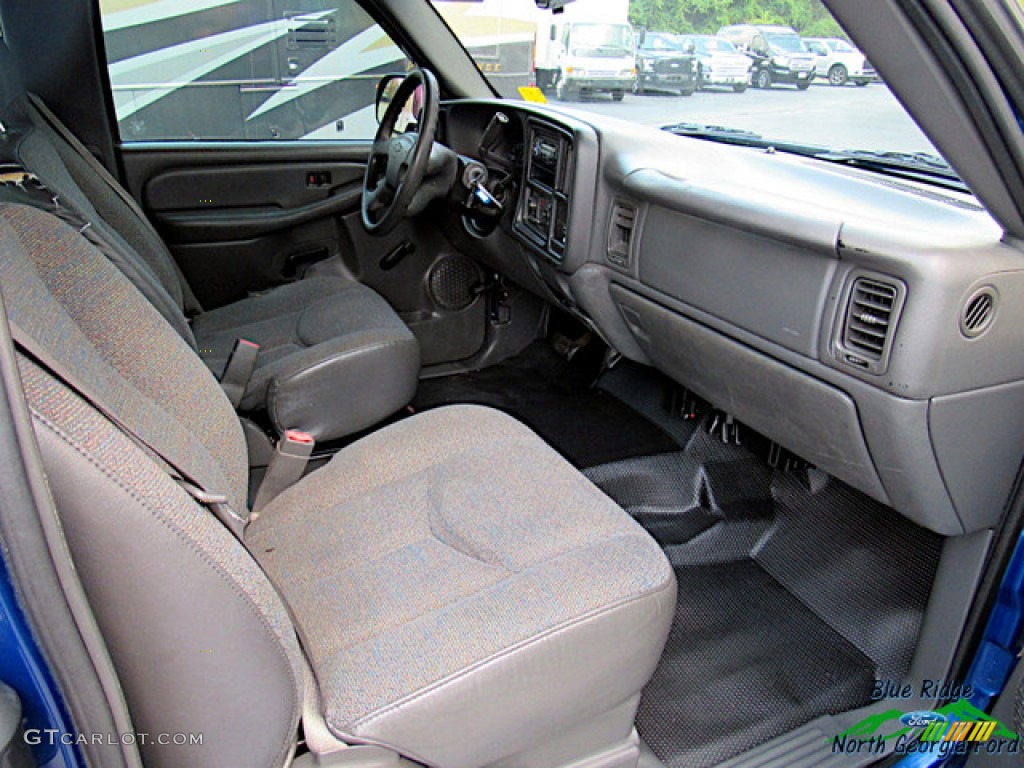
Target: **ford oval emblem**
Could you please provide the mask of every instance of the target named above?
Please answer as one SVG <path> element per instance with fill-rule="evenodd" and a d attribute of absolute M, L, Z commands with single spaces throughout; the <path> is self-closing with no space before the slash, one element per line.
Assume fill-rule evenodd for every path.
<path fill-rule="evenodd" d="M 904 725 L 910 727 L 925 727 L 934 722 L 946 722 L 947 718 L 943 715 L 937 712 L 925 710 L 920 710 L 907 713 L 900 717 L 900 722 Z"/>

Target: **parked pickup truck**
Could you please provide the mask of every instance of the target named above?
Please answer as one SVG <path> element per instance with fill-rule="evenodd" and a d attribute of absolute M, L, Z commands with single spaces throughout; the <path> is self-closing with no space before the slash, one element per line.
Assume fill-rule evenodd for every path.
<path fill-rule="evenodd" d="M 637 76 L 633 90 L 637 93 L 643 93 L 647 90 L 673 90 L 684 96 L 691 96 L 698 87 L 697 70 L 693 44 L 678 35 L 664 32 L 641 31 L 637 36 Z"/>

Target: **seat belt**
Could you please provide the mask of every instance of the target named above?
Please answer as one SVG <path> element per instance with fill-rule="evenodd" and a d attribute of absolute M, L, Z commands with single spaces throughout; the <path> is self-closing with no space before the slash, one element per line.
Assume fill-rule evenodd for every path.
<path fill-rule="evenodd" d="M 315 441 L 312 435 L 298 430 L 286 430 L 279 441 L 253 502 L 251 519 L 256 520 L 267 505 L 282 492 L 292 486 L 303 476 L 315 446 Z"/>
<path fill-rule="evenodd" d="M 137 202 L 107 169 L 49 108 L 35 93 L 27 93 L 27 98 L 47 123 L 81 158 L 96 175 L 103 181 L 146 227 L 152 228 L 149 220 Z M 201 312 L 202 308 L 176 262 L 172 257 L 171 262 L 183 292 L 186 313 L 191 315 Z M 160 238 L 154 232 L 154 237 Z"/>
<path fill-rule="evenodd" d="M 132 211 L 139 218 L 144 222 L 148 220 L 136 201 L 127 192 L 100 161 L 86 147 L 60 120 L 36 94 L 28 92 L 27 96 L 32 105 L 36 108 L 46 121 L 72 148 L 107 185 Z"/>
<path fill-rule="evenodd" d="M 177 461 L 151 444 L 128 425 L 100 398 L 79 382 L 76 376 L 12 321 L 9 320 L 12 338 L 20 351 L 95 409 L 131 440 L 197 502 L 209 509 L 217 518 L 239 541 L 243 542 L 245 529 L 248 523 L 248 517 L 241 516 L 232 509 L 225 495 L 210 492 Z"/>
<path fill-rule="evenodd" d="M 260 345 L 245 339 L 237 339 L 220 378 L 220 384 L 234 409 L 238 409 L 256 366 Z"/>
<path fill-rule="evenodd" d="M 49 213 L 74 228 L 113 263 L 116 257 L 108 250 L 109 245 L 82 215 L 73 209 L 60 204 L 58 197 L 44 186 L 38 177 L 17 164 L 0 162 L 0 199 L 30 206 Z M 234 408 L 238 409 L 256 366 L 260 346 L 254 342 L 239 338 L 236 342 L 219 380 L 222 388 Z M 125 270 L 130 264 L 114 263 L 139 290 L 143 290 L 137 275 L 130 274 Z M 152 277 L 167 302 L 174 302 L 165 292 L 158 278 Z M 159 297 L 144 294 L 151 304 L 155 304 Z M 169 315 L 159 307 L 155 307 L 166 320 Z M 184 337 L 181 329 L 176 327 L 176 331 Z"/>
<path fill-rule="evenodd" d="M 0 158 L 0 197 L 13 203 L 30 206 L 49 213 L 72 227 L 103 253 L 111 263 L 115 265 L 185 340 L 195 350 L 195 344 L 188 323 L 176 301 L 168 293 L 160 280 L 144 261 L 124 257 L 123 249 L 111 242 L 91 223 L 87 217 L 46 187 L 36 175 L 24 168 L 20 161 L 5 161 Z"/>

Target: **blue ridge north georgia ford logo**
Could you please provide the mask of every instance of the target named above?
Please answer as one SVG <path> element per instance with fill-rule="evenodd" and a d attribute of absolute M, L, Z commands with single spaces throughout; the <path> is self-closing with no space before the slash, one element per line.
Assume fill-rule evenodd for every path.
<path fill-rule="evenodd" d="M 926 727 L 936 722 L 946 722 L 947 718 L 938 712 L 926 710 L 919 710 L 907 713 L 900 717 L 899 719 L 902 724 L 909 727 Z"/>

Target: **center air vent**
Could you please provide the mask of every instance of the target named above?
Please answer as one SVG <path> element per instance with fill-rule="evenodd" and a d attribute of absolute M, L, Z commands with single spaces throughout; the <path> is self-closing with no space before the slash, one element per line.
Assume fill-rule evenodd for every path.
<path fill-rule="evenodd" d="M 969 338 L 978 337 L 990 327 L 995 315 L 996 305 L 996 295 L 994 289 L 988 285 L 974 292 L 965 304 L 960 317 L 960 329 L 963 335 Z"/>
<path fill-rule="evenodd" d="M 891 345 L 900 311 L 902 307 L 905 290 L 901 283 L 873 276 L 859 276 L 854 280 L 849 292 L 840 335 L 838 341 L 838 355 L 841 361 L 872 373 L 883 373 L 888 364 Z"/>
<path fill-rule="evenodd" d="M 631 261 L 631 249 L 632 237 L 636 222 L 637 211 L 633 204 L 618 200 L 614 204 L 609 228 L 607 254 L 608 260 L 619 267 L 629 268 Z"/>

